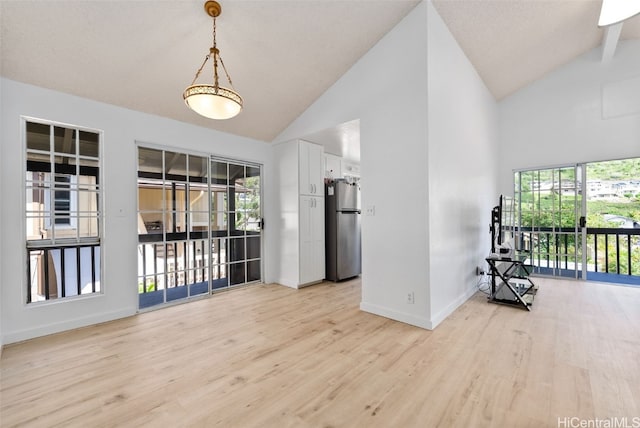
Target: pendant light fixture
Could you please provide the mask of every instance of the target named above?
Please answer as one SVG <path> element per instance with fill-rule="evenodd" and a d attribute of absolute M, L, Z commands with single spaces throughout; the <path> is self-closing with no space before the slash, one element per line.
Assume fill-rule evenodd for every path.
<path fill-rule="evenodd" d="M 620 23 L 636 15 L 640 14 L 640 0 L 602 0 L 602 3 L 598 26 L 603 27 Z"/>
<path fill-rule="evenodd" d="M 219 3 L 215 1 L 207 1 L 204 6 L 205 12 L 213 18 L 213 45 L 206 56 L 204 61 L 198 70 L 190 86 L 185 89 L 183 97 L 188 107 L 197 113 L 208 118 L 221 120 L 231 118 L 237 115 L 241 110 L 243 106 L 243 99 L 233 88 L 233 84 L 220 55 L 220 52 L 216 44 L 216 18 L 221 14 L 221 7 Z M 195 84 L 209 58 L 213 61 L 213 84 Z M 218 67 L 218 61 L 224 72 L 230 88 L 223 87 L 219 85 Z"/>

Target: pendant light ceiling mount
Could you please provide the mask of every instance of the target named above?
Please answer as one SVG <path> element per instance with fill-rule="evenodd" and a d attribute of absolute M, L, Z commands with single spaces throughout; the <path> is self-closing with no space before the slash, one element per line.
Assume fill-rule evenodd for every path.
<path fill-rule="evenodd" d="M 186 88 L 183 94 L 183 98 L 188 107 L 197 113 L 208 118 L 221 120 L 231 118 L 237 115 L 243 109 L 243 99 L 234 89 L 231 79 L 222 60 L 216 41 L 216 18 L 220 15 L 222 10 L 220 4 L 216 1 L 207 1 L 204 5 L 205 12 L 213 19 L 213 44 L 196 74 L 190 86 Z M 213 63 L 213 84 L 195 84 L 209 58 Z M 230 87 L 226 88 L 219 85 L 218 66 L 219 61 Z"/>
<path fill-rule="evenodd" d="M 210 17 L 214 18 L 218 17 L 221 13 L 221 8 L 220 4 L 216 1 L 206 1 L 204 5 L 204 8 L 206 12 Z"/>

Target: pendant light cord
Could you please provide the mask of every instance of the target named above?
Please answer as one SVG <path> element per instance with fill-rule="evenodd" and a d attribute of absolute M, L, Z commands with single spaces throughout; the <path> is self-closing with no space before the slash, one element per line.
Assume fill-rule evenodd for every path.
<path fill-rule="evenodd" d="M 194 85 L 196 81 L 200 75 L 206 63 L 211 57 L 213 54 L 214 87 L 219 89 L 218 64 L 218 60 L 219 60 L 223 70 L 231 88 L 235 91 L 232 81 L 223 61 L 217 48 L 216 37 L 216 19 L 214 15 L 213 20 L 213 46 L 210 50 L 210 54 L 206 55 L 204 60 L 202 64 L 196 73 L 191 85 Z"/>
<path fill-rule="evenodd" d="M 228 82 L 231 87 L 231 89 L 235 90 L 232 81 L 228 72 L 227 71 L 223 61 L 220 55 L 220 51 L 217 49 L 216 40 L 216 19 L 214 16 L 213 21 L 213 43 L 214 65 L 214 84 L 217 89 L 219 87 L 219 83 L 217 68 L 217 61 L 219 60 Z"/>
<path fill-rule="evenodd" d="M 214 86 L 216 89 L 219 88 L 219 81 L 217 67 L 217 60 L 219 56 L 219 52 L 217 48 L 216 39 L 216 18 L 214 15 L 213 20 L 213 46 L 211 52 L 213 55 L 213 60 L 214 82 Z"/>

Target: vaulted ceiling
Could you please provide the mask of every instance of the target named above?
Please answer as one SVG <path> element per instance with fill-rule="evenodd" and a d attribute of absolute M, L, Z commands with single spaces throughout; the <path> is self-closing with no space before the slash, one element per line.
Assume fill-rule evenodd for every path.
<path fill-rule="evenodd" d="M 605 31 L 597 26 L 602 0 L 433 0 L 434 5 L 452 33 L 496 99 L 500 100 L 582 54 L 601 45 Z M 620 39 L 640 39 L 640 15 L 624 22 Z"/>
<path fill-rule="evenodd" d="M 287 0 L 272 1 L 234 0 L 221 1 L 223 11 L 218 20 L 218 46 L 237 91 L 245 98 L 245 108 L 240 115 L 228 121 L 213 121 L 199 117 L 184 105 L 181 92 L 191 83 L 211 44 L 211 19 L 205 14 L 200 0 L 127 1 L 48 1 L 2 0 L 0 4 L 0 70 L 3 77 L 173 119 L 270 142 L 328 88 L 417 4 L 417 0 Z M 433 0 L 434 5 L 496 99 L 501 99 L 601 43 L 604 31 L 596 27 L 601 0 Z M 625 22 L 621 38 L 640 38 L 640 16 Z M 203 74 L 199 82 L 210 82 L 210 77 Z"/>

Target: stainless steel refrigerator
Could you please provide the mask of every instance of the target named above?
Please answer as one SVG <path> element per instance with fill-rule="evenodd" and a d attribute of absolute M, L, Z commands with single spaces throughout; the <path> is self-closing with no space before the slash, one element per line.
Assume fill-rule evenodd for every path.
<path fill-rule="evenodd" d="M 359 193 L 359 183 L 342 179 L 336 179 L 325 184 L 325 234 L 326 256 L 326 280 L 338 281 L 356 276 L 361 273 L 361 247 Z"/>

